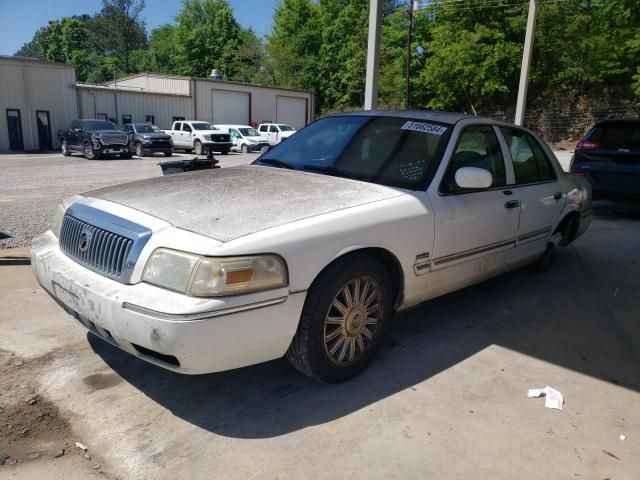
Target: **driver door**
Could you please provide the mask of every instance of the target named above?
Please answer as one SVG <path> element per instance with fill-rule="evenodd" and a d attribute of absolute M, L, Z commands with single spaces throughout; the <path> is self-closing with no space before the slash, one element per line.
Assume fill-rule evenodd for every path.
<path fill-rule="evenodd" d="M 431 285 L 440 294 L 460 288 L 486 277 L 510 263 L 515 245 L 520 213 L 520 202 L 514 196 L 510 186 L 513 182 L 512 168 L 505 160 L 506 156 L 494 127 L 490 125 L 470 125 L 462 128 L 455 148 L 444 173 L 438 182 L 438 175 L 434 180 L 429 196 L 435 212 L 435 238 L 431 266 L 434 279 Z M 481 190 L 464 190 L 455 183 L 455 172 L 461 167 L 476 167 L 491 171 L 494 181 L 489 188 Z"/>

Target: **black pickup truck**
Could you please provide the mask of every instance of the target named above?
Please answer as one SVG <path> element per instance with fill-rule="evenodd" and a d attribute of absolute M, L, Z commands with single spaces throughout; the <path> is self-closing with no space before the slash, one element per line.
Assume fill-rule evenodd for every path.
<path fill-rule="evenodd" d="M 119 129 L 113 122 L 105 120 L 81 119 L 73 121 L 70 130 L 59 130 L 58 135 L 61 146 L 62 154 L 68 156 L 75 152 L 83 153 L 86 159 L 97 159 L 109 156 L 118 155 L 122 158 L 132 158 L 132 153 L 129 146 L 129 141 L 127 133 Z"/>

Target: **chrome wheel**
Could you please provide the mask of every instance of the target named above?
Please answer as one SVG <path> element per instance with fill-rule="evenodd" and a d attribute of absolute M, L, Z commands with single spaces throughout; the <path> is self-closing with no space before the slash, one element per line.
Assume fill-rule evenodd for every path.
<path fill-rule="evenodd" d="M 67 144 L 66 141 L 63 141 L 61 144 L 61 146 L 62 154 L 66 156 L 68 152 L 67 148 Z"/>
<path fill-rule="evenodd" d="M 360 359 L 365 352 L 370 348 L 380 329 L 380 321 L 383 310 L 383 297 L 381 289 L 377 282 L 373 278 L 364 276 L 352 279 L 338 291 L 332 302 L 324 321 L 324 344 L 325 352 L 333 363 L 340 366 L 349 365 Z"/>
<path fill-rule="evenodd" d="M 137 142 L 135 148 L 136 152 L 136 156 L 141 157 L 144 155 L 142 144 L 138 143 Z"/>
<path fill-rule="evenodd" d="M 195 144 L 195 151 L 196 155 L 203 155 L 203 147 L 201 143 L 202 142 L 197 141 Z"/>
<path fill-rule="evenodd" d="M 93 148 L 90 144 L 86 144 L 84 148 L 84 153 L 86 158 L 89 159 L 93 159 L 94 157 L 94 152 Z"/>

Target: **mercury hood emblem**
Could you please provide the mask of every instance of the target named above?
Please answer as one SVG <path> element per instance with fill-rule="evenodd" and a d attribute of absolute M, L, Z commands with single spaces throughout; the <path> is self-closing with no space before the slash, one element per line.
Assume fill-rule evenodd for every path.
<path fill-rule="evenodd" d="M 91 243 L 92 235 L 90 231 L 85 229 L 84 228 L 80 235 L 79 240 L 78 247 L 80 252 L 84 253 L 84 252 L 88 251 Z"/>

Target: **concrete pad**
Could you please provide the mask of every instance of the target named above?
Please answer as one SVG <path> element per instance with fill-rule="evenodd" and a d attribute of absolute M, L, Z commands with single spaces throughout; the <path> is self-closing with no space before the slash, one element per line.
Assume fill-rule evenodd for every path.
<path fill-rule="evenodd" d="M 48 364 L 32 373 L 40 391 L 66 415 L 78 439 L 100 456 L 104 471 L 115 478 L 153 479 L 170 478 L 256 478 L 455 479 L 538 478 L 640 479 L 640 321 L 640 224 L 597 204 L 597 216 L 591 229 L 570 248 L 560 250 L 555 265 L 544 275 L 523 269 L 435 300 L 396 318 L 392 341 L 362 376 L 340 385 L 321 385 L 295 372 L 282 360 L 229 372 L 199 376 L 182 376 L 148 365 L 87 334 L 39 289 L 27 267 L 0 267 L 0 349 L 13 351 L 28 360 L 50 354 Z M 527 389 L 549 385 L 563 392 L 565 399 L 564 411 L 545 409 L 543 399 L 527 399 Z M 0 468 L 0 477 L 17 470 Z"/>

